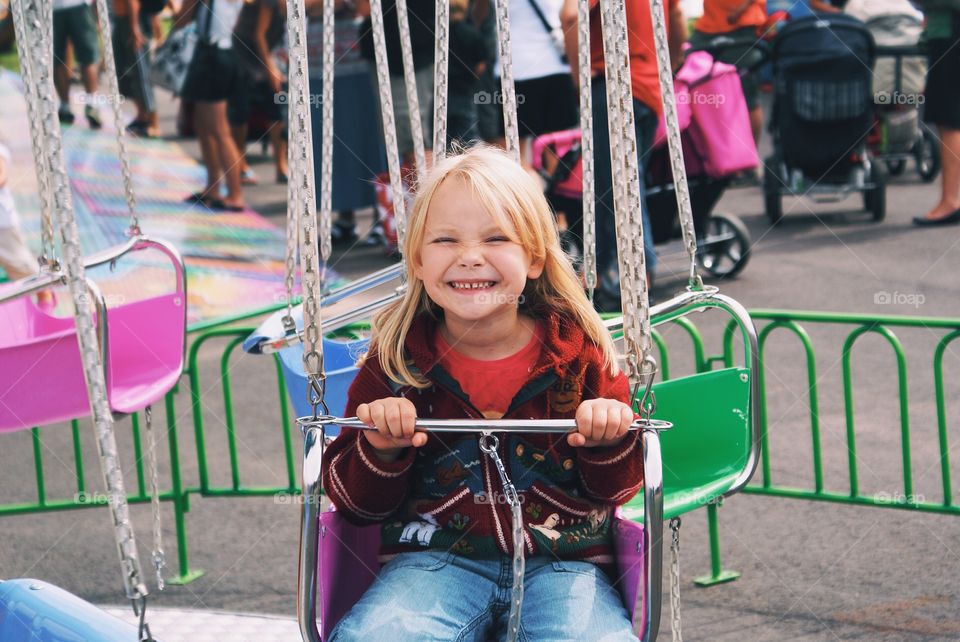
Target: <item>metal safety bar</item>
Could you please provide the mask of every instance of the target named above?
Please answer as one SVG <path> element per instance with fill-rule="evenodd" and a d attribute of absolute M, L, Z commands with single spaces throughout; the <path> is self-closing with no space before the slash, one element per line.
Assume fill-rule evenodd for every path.
<path fill-rule="evenodd" d="M 355 419 L 325 416 L 297 419 L 302 428 L 304 443 L 303 470 L 303 494 L 299 560 L 297 613 L 302 639 L 306 642 L 322 642 L 316 607 L 318 574 L 319 526 L 322 464 L 324 444 L 324 426 L 329 425 L 369 429 L 367 425 Z M 673 427 L 669 422 L 649 420 L 634 421 L 631 430 L 639 430 L 644 460 L 644 498 L 648 509 L 644 513 L 644 567 L 637 593 L 637 602 L 634 612 L 635 631 L 642 642 L 655 642 L 658 633 L 662 600 L 662 540 L 663 480 L 659 432 Z M 566 433 L 576 427 L 576 420 L 500 420 L 418 419 L 415 427 L 427 432 L 472 432 L 515 431 L 546 433 Z"/>

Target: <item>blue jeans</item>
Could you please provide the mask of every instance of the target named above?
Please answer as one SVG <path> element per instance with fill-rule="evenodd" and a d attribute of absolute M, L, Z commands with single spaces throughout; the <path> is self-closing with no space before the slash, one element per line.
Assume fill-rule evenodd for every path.
<path fill-rule="evenodd" d="M 425 551 L 400 554 L 383 567 L 376 581 L 333 630 L 329 642 L 371 642 L 382 640 L 401 642 L 483 642 L 493 639 L 503 639 L 507 624 L 512 577 L 511 560 L 507 557 L 490 560 L 473 560 L 449 552 Z M 529 642 L 636 642 L 629 617 L 619 595 L 602 570 L 588 562 L 561 561 L 545 557 L 527 558 L 519 640 Z"/>
<path fill-rule="evenodd" d="M 594 79 L 592 83 L 596 224 L 597 228 L 597 268 L 601 289 L 619 297 L 619 285 L 613 197 L 605 80 L 601 77 Z M 647 269 L 652 273 L 655 269 L 657 261 L 645 199 L 644 178 L 647 158 L 652 144 L 658 120 L 657 115 L 641 101 L 633 99 L 638 156 L 644 247 Z"/>

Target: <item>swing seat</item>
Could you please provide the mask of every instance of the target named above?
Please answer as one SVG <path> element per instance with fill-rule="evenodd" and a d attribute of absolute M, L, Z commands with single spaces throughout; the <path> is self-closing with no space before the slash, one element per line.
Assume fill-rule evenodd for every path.
<path fill-rule="evenodd" d="M 32 579 L 0 580 L 0 639 L 4 642 L 75 642 L 79 640 L 96 640 L 102 642 L 130 642 L 138 639 L 137 628 L 64 590 L 43 581 Z"/>
<path fill-rule="evenodd" d="M 0 414 L 0 432 L 10 432 L 72 419 L 91 414 L 73 317 L 58 317 L 41 307 L 29 296 L 19 296 L 0 304 Z M 94 320 L 101 338 L 105 330 L 106 344 L 101 346 L 110 405 L 114 413 L 129 414 L 160 400 L 178 382 L 184 364 L 187 296 L 182 261 L 173 248 L 161 242 L 138 239 L 123 250 L 95 263 L 99 264 L 117 259 L 131 249 L 157 248 L 166 253 L 175 267 L 178 287 L 175 292 L 106 309 L 102 327 L 99 313 Z"/>
<path fill-rule="evenodd" d="M 328 640 L 331 632 L 336 625 L 372 584 L 380 567 L 378 556 L 380 544 L 380 525 L 357 527 L 344 519 L 334 510 L 320 514 L 318 563 L 320 620 L 322 624 L 322 640 Z M 625 607 L 631 617 L 636 603 L 638 582 L 643 571 L 643 525 L 618 516 L 612 523 L 619 580 L 617 584 Z M 645 617 L 641 614 L 641 631 L 645 625 Z"/>
<path fill-rule="evenodd" d="M 743 472 L 750 464 L 752 432 L 750 421 L 750 372 L 745 368 L 728 368 L 657 383 L 653 386 L 657 404 L 654 417 L 671 421 L 675 427 L 661 434 L 664 468 L 664 519 L 672 518 L 702 507 L 722 497 L 735 487 Z M 623 515 L 630 519 L 643 520 L 644 502 L 641 494 L 623 507 Z"/>

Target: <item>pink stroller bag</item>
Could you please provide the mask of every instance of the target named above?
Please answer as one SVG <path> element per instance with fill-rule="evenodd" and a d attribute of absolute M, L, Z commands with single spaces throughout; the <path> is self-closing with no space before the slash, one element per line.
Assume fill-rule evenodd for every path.
<path fill-rule="evenodd" d="M 722 178 L 757 167 L 759 161 L 750 126 L 749 116 L 738 74 L 735 66 L 716 61 L 708 52 L 698 51 L 689 54 L 676 77 L 678 111 L 682 132 L 684 128 L 684 112 L 689 112 L 689 126 L 685 133 L 701 164 L 705 175 L 712 178 Z M 658 136 L 665 132 L 662 118 L 658 128 Z"/>
<path fill-rule="evenodd" d="M 580 142 L 581 135 L 579 129 L 572 129 L 542 135 L 533 140 L 531 151 L 531 167 L 540 173 L 544 168 L 544 157 L 548 147 L 560 162 L 565 154 L 576 144 Z M 582 173 L 582 162 L 579 156 L 566 178 L 555 183 L 552 188 L 553 193 L 559 196 L 575 199 L 581 199 L 583 182 Z M 553 172 L 562 169 L 558 166 Z"/>

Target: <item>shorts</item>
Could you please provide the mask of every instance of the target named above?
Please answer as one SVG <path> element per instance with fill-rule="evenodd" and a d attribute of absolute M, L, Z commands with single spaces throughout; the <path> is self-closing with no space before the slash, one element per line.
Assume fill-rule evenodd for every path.
<path fill-rule="evenodd" d="M 960 85 L 957 81 L 960 77 L 960 12 L 955 12 L 953 18 L 953 34 L 952 38 L 930 39 L 927 44 L 929 61 L 925 93 L 924 118 L 927 122 L 948 128 L 960 130 Z"/>
<path fill-rule="evenodd" d="M 236 93 L 246 91 L 244 71 L 231 49 L 222 49 L 213 45 L 198 43 L 183 86 L 182 95 L 183 99 L 195 102 L 218 102 L 227 100 L 232 97 L 236 100 Z"/>
<path fill-rule="evenodd" d="M 404 156 L 412 152 L 414 148 L 410 123 L 410 112 L 406 98 L 406 92 L 404 80 L 402 75 L 390 75 L 391 91 L 399 155 Z M 425 149 L 432 149 L 433 135 L 434 77 L 434 66 L 431 64 L 415 71 L 415 78 L 420 114 L 421 127 L 424 139 Z M 382 131 L 382 116 L 380 112 L 380 100 L 376 74 L 372 66 L 370 75 L 378 108 L 378 122 Z"/>
<path fill-rule="evenodd" d="M 756 48 L 749 46 L 738 46 L 725 49 L 717 58 L 721 62 L 734 65 L 740 72 L 758 63 L 763 54 Z M 740 76 L 742 89 L 748 110 L 752 110 L 759 106 L 760 70 L 756 68 Z M 703 47 L 706 43 L 719 35 L 725 35 L 738 40 L 743 39 L 757 40 L 754 27 L 749 26 L 733 30 L 725 34 L 712 34 L 700 32 L 695 30 L 689 40 L 690 44 L 693 48 Z"/>
<path fill-rule="evenodd" d="M 92 5 L 84 5 L 53 11 L 53 37 L 55 62 L 66 65 L 66 52 L 68 39 L 72 44 L 75 60 L 82 68 L 99 63 L 100 58 L 98 33 Z"/>
<path fill-rule="evenodd" d="M 228 120 L 232 126 L 240 126 L 248 122 L 254 114 L 269 123 L 275 123 L 286 119 L 281 107 L 283 99 L 272 90 L 270 83 L 265 79 L 257 81 L 250 81 L 248 75 L 246 79 L 228 100 Z"/>
<path fill-rule="evenodd" d="M 134 50 L 130 30 L 130 21 L 128 16 L 115 16 L 113 20 L 112 41 L 120 94 L 142 104 L 147 112 L 156 112 L 156 102 L 152 84 L 149 77 L 150 61 L 150 48 L 147 40 L 140 50 Z M 145 37 L 151 32 L 144 29 L 145 15 L 141 13 L 140 28 Z M 146 18 L 148 30 L 150 18 Z"/>
<path fill-rule="evenodd" d="M 15 280 L 38 273 L 39 269 L 37 260 L 28 248 L 19 230 L 15 227 L 0 228 L 0 265 L 4 270 L 10 280 Z"/>
<path fill-rule="evenodd" d="M 579 99 L 569 72 L 543 77 L 515 82 L 517 102 L 517 113 L 520 138 L 535 137 L 543 134 L 571 129 L 579 125 Z"/>

